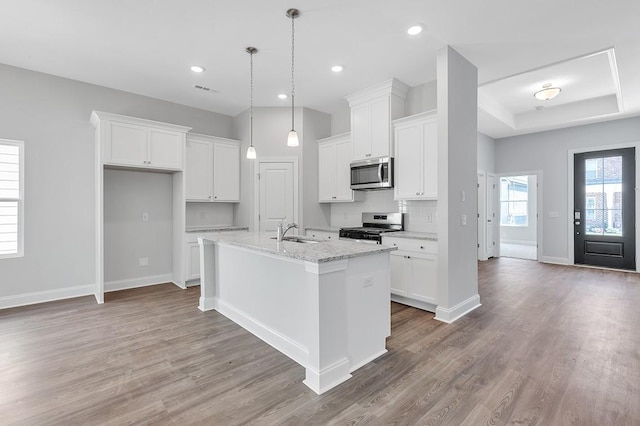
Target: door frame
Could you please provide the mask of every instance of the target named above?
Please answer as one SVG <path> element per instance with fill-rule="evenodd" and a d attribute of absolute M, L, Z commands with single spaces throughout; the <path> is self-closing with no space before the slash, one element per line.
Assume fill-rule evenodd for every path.
<path fill-rule="evenodd" d="M 540 262 L 544 261 L 543 254 L 543 235 L 544 219 L 543 214 L 544 210 L 543 205 L 543 170 L 532 170 L 528 171 L 502 172 L 496 174 L 498 189 L 497 196 L 495 201 L 496 205 L 497 218 L 496 225 L 498 227 L 497 232 L 497 249 L 494 257 L 501 257 L 501 217 L 499 181 L 501 177 L 516 176 L 523 176 L 536 175 L 537 179 L 536 202 L 536 227 L 537 225 L 536 234 L 536 253 L 537 261 Z"/>
<path fill-rule="evenodd" d="M 573 214 L 575 208 L 574 201 L 574 156 L 579 153 L 603 151 L 624 148 L 635 148 L 635 155 L 636 169 L 635 184 L 636 192 L 635 201 L 636 215 L 635 219 L 636 229 L 635 235 L 636 253 L 636 272 L 640 272 L 640 265 L 638 261 L 638 247 L 640 247 L 640 236 L 639 223 L 638 219 L 640 210 L 640 202 L 638 194 L 638 188 L 640 188 L 640 166 L 639 162 L 640 142 L 632 142 L 632 143 L 604 145 L 572 149 L 568 150 L 567 164 L 568 176 L 567 222 L 568 254 L 567 252 L 568 264 L 575 265 L 574 223 Z"/>
<path fill-rule="evenodd" d="M 259 177 L 260 165 L 263 163 L 292 163 L 293 167 L 293 186 L 294 184 L 293 195 L 294 198 L 293 203 L 294 215 L 293 222 L 299 224 L 299 229 L 303 229 L 303 224 L 298 222 L 299 214 L 299 205 L 298 201 L 299 197 L 299 188 L 298 157 L 258 157 L 254 162 L 254 179 L 253 183 L 254 187 L 254 192 L 253 229 L 257 233 L 259 229 L 260 197 L 260 184 Z"/>

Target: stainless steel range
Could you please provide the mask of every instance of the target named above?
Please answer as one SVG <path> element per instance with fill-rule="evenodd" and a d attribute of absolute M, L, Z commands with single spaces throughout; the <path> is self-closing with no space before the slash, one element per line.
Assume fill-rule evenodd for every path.
<path fill-rule="evenodd" d="M 400 231 L 404 230 L 404 215 L 401 213 L 367 213 L 362 213 L 362 219 L 363 227 L 341 228 L 339 232 L 340 239 L 347 239 L 373 243 L 381 244 L 383 234 L 391 232 Z"/>

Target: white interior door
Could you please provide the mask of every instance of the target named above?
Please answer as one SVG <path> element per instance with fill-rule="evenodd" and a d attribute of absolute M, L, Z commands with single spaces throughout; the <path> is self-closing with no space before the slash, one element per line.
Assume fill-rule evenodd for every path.
<path fill-rule="evenodd" d="M 276 231 L 278 223 L 282 221 L 286 224 L 293 222 L 297 219 L 295 212 L 295 193 L 294 164 L 291 162 L 261 162 L 259 166 L 259 232 L 265 232 Z"/>
<path fill-rule="evenodd" d="M 486 179 L 486 213 L 486 232 L 485 236 L 486 248 L 486 253 L 487 258 L 494 257 L 497 255 L 496 250 L 496 230 L 495 225 L 497 216 L 496 213 L 496 205 L 498 198 L 497 194 L 498 188 L 496 178 L 496 176 L 492 174 L 487 174 Z"/>
<path fill-rule="evenodd" d="M 485 241 L 486 237 L 486 211 L 487 213 L 486 204 L 486 175 L 483 173 L 478 173 L 478 246 L 478 260 L 487 260 L 485 253 L 485 249 L 486 245 Z"/>

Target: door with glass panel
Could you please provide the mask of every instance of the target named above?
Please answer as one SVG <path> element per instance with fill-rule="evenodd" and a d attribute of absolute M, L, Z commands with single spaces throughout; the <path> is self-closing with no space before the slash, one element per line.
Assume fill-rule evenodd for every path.
<path fill-rule="evenodd" d="M 574 237 L 575 263 L 589 265 L 634 270 L 636 269 L 635 252 L 635 148 L 621 149 L 575 154 L 574 161 Z"/>

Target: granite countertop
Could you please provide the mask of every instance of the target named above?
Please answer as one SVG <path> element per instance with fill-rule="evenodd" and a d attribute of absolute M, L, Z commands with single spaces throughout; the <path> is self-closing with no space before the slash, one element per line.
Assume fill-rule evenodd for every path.
<path fill-rule="evenodd" d="M 228 245 L 241 247 L 267 253 L 314 263 L 323 263 L 341 260 L 360 256 L 364 256 L 393 251 L 398 247 L 386 247 L 381 245 L 365 244 L 359 242 L 343 241 L 333 241 L 323 240 L 306 237 L 293 236 L 304 240 L 319 241 L 315 244 L 301 243 L 289 241 L 276 242 L 273 233 L 265 233 L 246 232 L 242 233 L 224 233 L 207 238 L 222 245 Z"/>
<path fill-rule="evenodd" d="M 383 235 L 383 236 L 392 237 L 412 239 L 418 239 L 430 241 L 438 241 L 437 234 L 435 233 L 418 232 L 406 231 L 399 231 L 395 232 Z"/>
<path fill-rule="evenodd" d="M 335 232 L 335 233 L 339 232 L 340 228 L 341 227 L 330 227 L 324 226 L 326 227 L 305 227 L 305 231 L 313 230 L 317 231 L 328 232 Z"/>
<path fill-rule="evenodd" d="M 187 227 L 186 230 L 187 233 L 193 233 L 214 232 L 238 231 L 248 231 L 248 227 L 237 226 L 227 225 L 220 226 L 201 226 Z"/>

